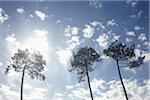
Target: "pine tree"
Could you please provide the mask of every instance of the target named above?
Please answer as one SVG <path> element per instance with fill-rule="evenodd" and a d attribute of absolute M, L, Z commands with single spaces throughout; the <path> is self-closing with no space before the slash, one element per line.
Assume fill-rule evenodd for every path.
<path fill-rule="evenodd" d="M 18 49 L 17 53 L 15 53 L 13 57 L 11 57 L 10 65 L 6 67 L 5 72 L 6 75 L 9 71 L 9 70 L 13 69 L 16 72 L 20 72 L 22 73 L 21 84 L 21 89 L 20 100 L 23 100 L 23 89 L 24 79 L 25 73 L 29 75 L 31 78 L 32 79 L 36 78 L 37 79 L 42 80 L 44 81 L 46 77 L 45 76 L 45 75 L 41 73 L 44 71 L 45 64 L 46 66 L 46 61 L 44 60 L 42 54 L 41 56 L 40 52 L 31 52 L 33 53 L 29 52 L 29 50 L 28 49 L 24 50 L 22 50 Z"/>
<path fill-rule="evenodd" d="M 145 57 L 146 56 L 137 56 L 135 53 L 135 46 L 134 44 L 130 46 L 128 46 L 124 44 L 117 41 L 116 41 L 112 43 L 111 43 L 109 47 L 108 48 L 104 50 L 104 54 L 107 56 L 111 57 L 112 58 L 116 61 L 117 65 L 117 67 L 120 79 L 124 92 L 126 99 L 127 100 L 128 100 L 127 92 L 124 85 L 121 74 L 120 67 L 120 66 L 124 67 L 126 66 L 130 68 L 136 68 L 140 66 L 142 63 L 143 65 L 143 61 Z"/>
<path fill-rule="evenodd" d="M 69 70 L 71 72 L 75 72 L 78 76 L 79 82 L 84 81 L 84 77 L 86 74 L 87 78 L 88 84 L 90 92 L 91 98 L 91 100 L 93 100 L 93 96 L 91 87 L 90 83 L 89 72 L 92 72 L 94 69 L 92 66 L 94 62 L 101 61 L 99 60 L 100 56 L 93 48 L 89 47 L 82 47 L 84 48 L 79 48 L 77 52 L 73 52 L 73 59 L 71 61 L 71 66 Z"/>

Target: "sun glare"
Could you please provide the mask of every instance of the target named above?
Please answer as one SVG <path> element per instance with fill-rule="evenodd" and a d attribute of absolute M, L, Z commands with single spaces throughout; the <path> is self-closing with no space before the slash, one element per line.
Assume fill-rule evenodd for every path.
<path fill-rule="evenodd" d="M 48 32 L 43 30 L 36 30 L 35 32 L 34 30 L 34 35 L 30 37 L 27 37 L 29 38 L 25 41 L 24 41 L 23 45 L 22 45 L 24 49 L 26 48 L 34 51 L 38 51 L 43 55 L 46 60 L 48 60 L 49 46 L 49 45 L 47 37 Z"/>

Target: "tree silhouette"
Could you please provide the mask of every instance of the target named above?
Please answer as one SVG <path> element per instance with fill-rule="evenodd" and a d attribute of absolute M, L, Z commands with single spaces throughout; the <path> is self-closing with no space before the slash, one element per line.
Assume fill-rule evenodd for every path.
<path fill-rule="evenodd" d="M 137 56 L 135 53 L 135 46 L 134 44 L 130 46 L 128 46 L 124 44 L 117 41 L 116 41 L 112 43 L 111 43 L 109 47 L 108 48 L 104 50 L 104 54 L 107 56 L 111 57 L 116 61 L 117 65 L 117 67 L 121 83 L 125 94 L 126 100 L 128 100 L 127 92 L 126 91 L 122 78 L 120 68 L 120 64 L 123 67 L 128 66 L 130 68 L 136 68 L 140 66 L 142 63 L 143 65 L 143 61 L 145 57 L 146 56 Z"/>
<path fill-rule="evenodd" d="M 41 52 L 31 52 L 33 53 L 29 52 L 29 50 L 28 49 L 24 50 L 22 50 L 18 49 L 18 52 L 13 55 L 15 56 L 11 57 L 10 65 L 6 67 L 5 72 L 6 75 L 9 71 L 9 70 L 14 69 L 14 71 L 19 72 L 23 73 L 22 74 L 21 85 L 21 91 L 20 100 L 23 100 L 23 86 L 25 73 L 27 73 L 31 78 L 32 79 L 36 78 L 37 79 L 42 80 L 44 81 L 46 77 L 44 76 L 46 75 L 42 74 L 42 71 L 44 71 L 44 68 L 46 64 L 46 62 L 43 58 L 43 56 L 39 53 Z"/>
<path fill-rule="evenodd" d="M 90 92 L 91 98 L 93 100 L 92 90 L 91 88 L 89 76 L 88 70 L 90 72 L 92 72 L 94 69 L 92 66 L 93 63 L 99 61 L 100 56 L 93 48 L 89 47 L 82 47 L 84 48 L 79 48 L 77 52 L 73 52 L 73 59 L 71 59 L 71 66 L 69 70 L 70 72 L 74 72 L 79 76 L 78 79 L 79 77 L 79 82 L 84 81 L 84 79 L 83 79 L 86 74 L 87 76 L 88 84 Z"/>

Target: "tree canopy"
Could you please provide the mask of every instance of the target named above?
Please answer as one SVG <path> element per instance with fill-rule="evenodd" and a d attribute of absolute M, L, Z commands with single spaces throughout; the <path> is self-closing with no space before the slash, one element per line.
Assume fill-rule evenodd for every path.
<path fill-rule="evenodd" d="M 6 75 L 8 73 L 10 69 L 13 69 L 17 72 L 23 72 L 24 69 L 26 74 L 27 73 L 31 78 L 32 79 L 36 78 L 40 80 L 45 80 L 45 78 L 46 78 L 44 74 L 41 73 L 44 71 L 45 64 L 46 66 L 46 61 L 44 60 L 42 55 L 38 51 L 32 52 L 27 49 L 24 50 L 18 49 L 17 53 L 14 54 L 11 58 L 10 65 L 8 66 L 7 67 L 5 71 Z"/>
<path fill-rule="evenodd" d="M 91 71 L 95 70 L 94 69 L 92 66 L 93 63 L 99 61 L 99 58 L 100 56 L 93 48 L 89 47 L 81 47 L 83 48 L 79 48 L 77 52 L 73 52 L 73 55 L 71 61 L 71 67 L 69 69 L 70 72 L 74 72 L 78 74 L 79 75 L 78 79 L 79 77 L 79 82 L 84 81 L 83 77 L 85 76 L 86 72 L 86 70 L 91 72 Z"/>

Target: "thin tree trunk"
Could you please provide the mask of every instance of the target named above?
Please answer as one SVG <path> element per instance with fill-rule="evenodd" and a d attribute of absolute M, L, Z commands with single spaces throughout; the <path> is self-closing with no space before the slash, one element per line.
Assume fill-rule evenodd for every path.
<path fill-rule="evenodd" d="M 127 100 L 128 100 L 127 92 L 126 91 L 122 78 L 119 65 L 118 61 L 115 62 L 117 62 L 117 66 L 120 79 L 124 92 L 126 99 Z"/>
<path fill-rule="evenodd" d="M 22 73 L 22 74 L 21 87 L 21 91 L 20 100 L 23 100 L 23 86 L 24 80 L 25 70 L 25 66 Z"/>
<path fill-rule="evenodd" d="M 88 71 L 86 66 L 86 73 L 88 82 L 89 90 L 90 90 L 91 100 L 94 100 L 93 97 L 92 91 L 90 83 L 90 81 Z"/>

